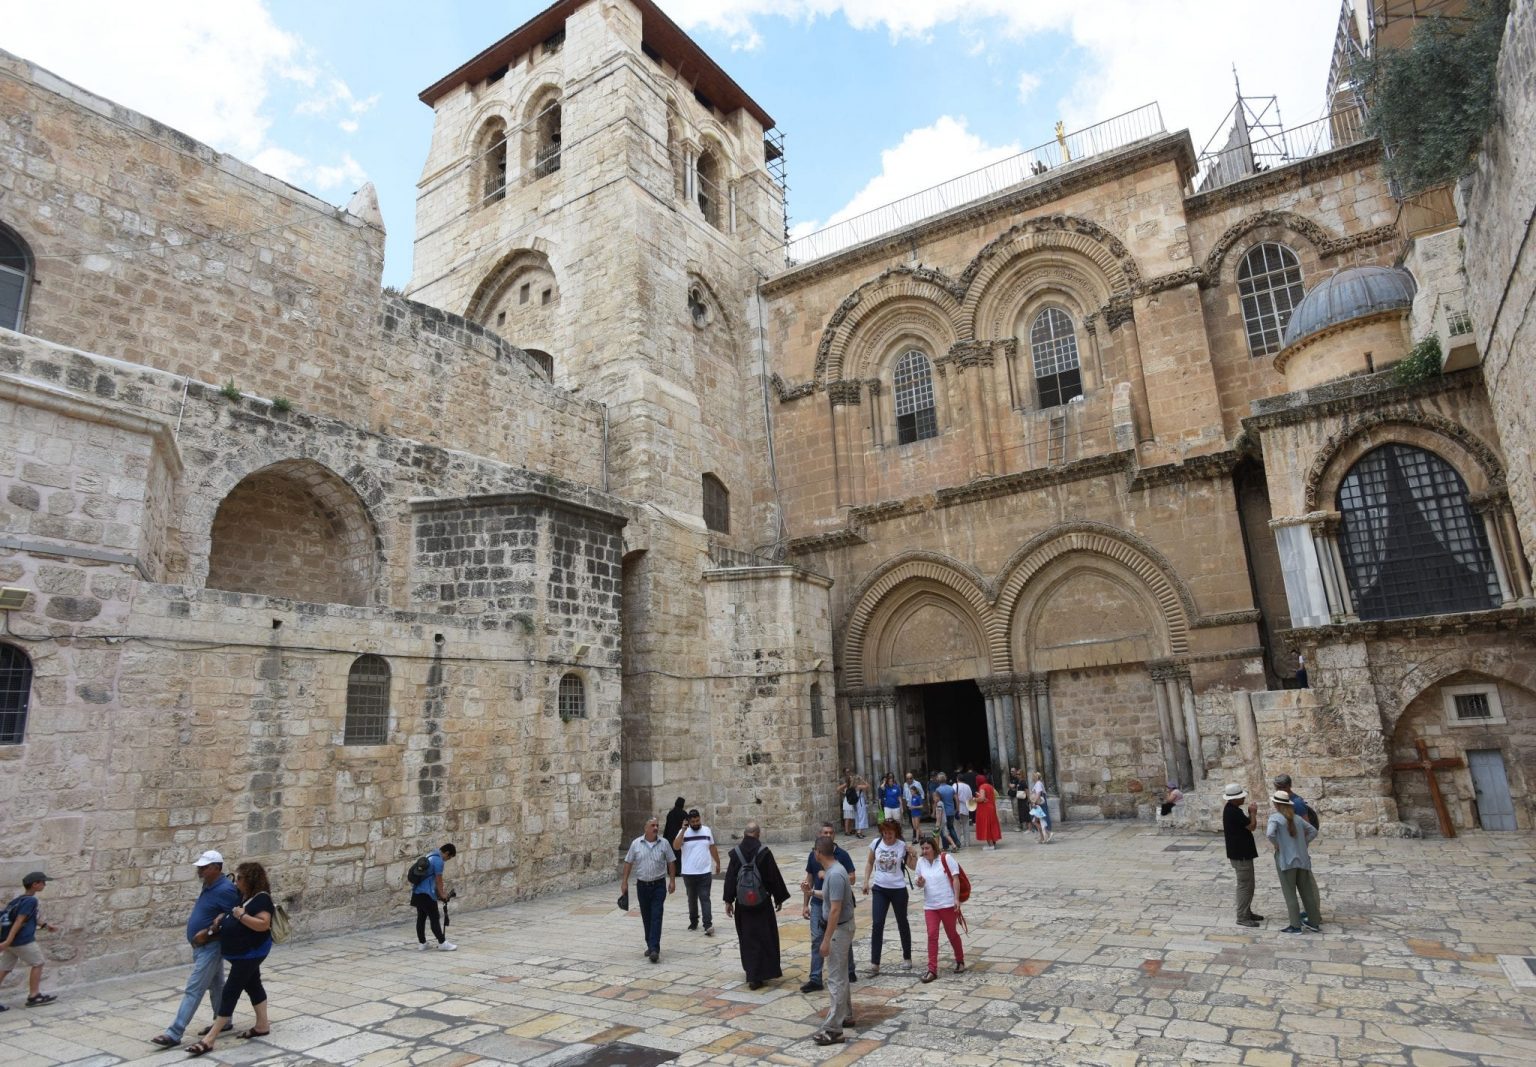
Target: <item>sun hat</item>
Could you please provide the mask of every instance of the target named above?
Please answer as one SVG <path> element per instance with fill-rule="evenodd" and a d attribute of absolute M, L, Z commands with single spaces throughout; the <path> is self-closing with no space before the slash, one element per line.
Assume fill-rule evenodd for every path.
<path fill-rule="evenodd" d="M 200 868 L 214 864 L 223 865 L 225 861 L 221 853 L 215 850 L 207 850 L 200 855 L 195 861 L 194 866 Z"/>
<path fill-rule="evenodd" d="M 1287 806 L 1293 806 L 1293 801 L 1289 792 L 1282 790 L 1274 793 L 1272 797 L 1272 802 L 1276 804 Z"/>
<path fill-rule="evenodd" d="M 1248 794 L 1244 787 L 1235 783 L 1230 783 L 1225 786 L 1224 791 L 1224 797 L 1228 800 L 1239 800 L 1246 799 Z"/>

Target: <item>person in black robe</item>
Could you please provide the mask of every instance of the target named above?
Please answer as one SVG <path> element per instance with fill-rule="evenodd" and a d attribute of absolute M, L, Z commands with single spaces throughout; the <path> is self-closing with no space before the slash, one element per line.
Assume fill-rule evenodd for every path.
<path fill-rule="evenodd" d="M 686 803 L 684 797 L 677 797 L 673 808 L 667 813 L 661 834 L 662 839 L 671 844 L 687 819 Z"/>
<path fill-rule="evenodd" d="M 773 854 L 760 840 L 761 826 L 755 821 L 747 823 L 741 843 L 731 850 L 723 892 L 726 914 L 734 918 L 742 963 L 750 990 L 759 989 L 765 982 L 782 977 L 777 912 L 790 896 Z M 754 856 L 767 899 L 757 908 L 736 907 L 739 875 L 744 864 L 753 862 Z"/>

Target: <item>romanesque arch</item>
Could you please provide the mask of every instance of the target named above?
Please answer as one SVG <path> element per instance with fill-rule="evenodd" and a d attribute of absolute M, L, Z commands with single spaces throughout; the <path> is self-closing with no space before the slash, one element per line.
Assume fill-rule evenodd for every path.
<path fill-rule="evenodd" d="M 1388 225 L 1347 235 L 1334 234 L 1313 220 L 1294 212 L 1283 210 L 1268 210 L 1249 215 L 1230 226 L 1211 247 L 1200 269 L 1200 284 L 1205 287 L 1235 284 L 1236 263 L 1242 258 L 1231 254 L 1236 248 L 1244 251 L 1263 238 L 1281 241 L 1295 248 L 1298 242 L 1307 247 L 1319 262 L 1359 248 L 1376 245 L 1396 237 L 1395 227 Z"/>
<path fill-rule="evenodd" d="M 1354 464 L 1368 452 L 1384 444 L 1398 443 L 1420 448 L 1440 456 L 1457 470 L 1471 495 L 1499 490 L 1505 486 L 1505 469 L 1499 457 L 1489 445 L 1464 426 L 1438 414 L 1417 411 L 1373 412 L 1354 420 L 1323 443 L 1308 471 L 1304 499 L 1305 512 L 1332 508 L 1340 484 Z"/>
<path fill-rule="evenodd" d="M 517 249 L 503 255 L 485 275 L 470 297 L 464 318 L 495 330 L 497 324 L 487 320 L 497 306 L 505 302 L 509 292 L 526 280 L 525 276 L 531 276 L 554 287 L 558 299 L 556 277 L 545 250 L 536 246 Z M 541 288 L 538 294 L 530 291 L 530 300 L 536 299 L 543 293 Z"/>
<path fill-rule="evenodd" d="M 969 329 L 976 331 L 963 336 L 1003 336 L 983 330 L 997 330 L 999 321 L 1031 286 L 1030 273 L 1044 270 L 1055 275 L 1055 282 L 1091 301 L 1090 311 L 1115 299 L 1128 300 L 1141 282 L 1141 270 L 1121 241 L 1096 223 L 1075 216 L 1053 215 L 1021 221 L 982 248 L 961 275 L 963 319 Z"/>
<path fill-rule="evenodd" d="M 816 380 L 823 385 L 848 378 L 855 373 L 849 351 L 860 325 L 883 311 L 885 316 L 911 316 L 914 322 L 923 322 L 956 341 L 967 335 L 960 303 L 961 288 L 940 271 L 922 267 L 894 267 L 858 287 L 841 302 L 824 329 L 817 355 Z M 861 346 L 860 352 L 869 352 L 868 346 Z"/>
<path fill-rule="evenodd" d="M 881 655 L 891 655 L 901 631 L 913 622 L 915 609 L 924 608 L 949 614 L 976 645 L 975 654 L 985 664 L 996 665 L 1006 653 L 1006 639 L 997 626 L 985 580 L 965 565 L 933 553 L 915 553 L 893 559 L 874 571 L 854 594 L 844 640 L 843 670 L 845 688 L 856 689 L 875 684 L 874 671 L 879 669 Z M 993 673 L 994 667 L 988 665 L 982 674 Z"/>

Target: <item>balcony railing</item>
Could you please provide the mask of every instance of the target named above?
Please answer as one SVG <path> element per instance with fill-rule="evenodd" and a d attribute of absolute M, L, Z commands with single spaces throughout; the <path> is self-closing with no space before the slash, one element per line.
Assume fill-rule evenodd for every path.
<path fill-rule="evenodd" d="M 1441 342 L 1443 367 L 1446 371 L 1463 369 L 1481 362 L 1477 352 L 1474 325 L 1466 304 L 1465 290 L 1457 289 L 1441 292 L 1437 295 L 1433 313 L 1434 329 Z"/>
<path fill-rule="evenodd" d="M 1190 185 L 1190 192 L 1207 192 L 1260 173 L 1368 139 L 1364 124 L 1364 111 L 1356 106 L 1340 110 L 1313 122 L 1256 139 L 1243 138 L 1241 142 L 1201 156 L 1197 162 L 1197 171 Z"/>
<path fill-rule="evenodd" d="M 790 241 L 786 247 L 786 263 L 791 266 L 816 259 L 1024 183 L 1039 180 L 1056 169 L 1166 132 L 1158 103 L 1153 102 L 961 176 Z"/>

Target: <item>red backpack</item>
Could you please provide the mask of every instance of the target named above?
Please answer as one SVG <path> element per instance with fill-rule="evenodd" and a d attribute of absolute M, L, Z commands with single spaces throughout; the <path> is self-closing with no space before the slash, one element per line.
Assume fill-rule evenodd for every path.
<path fill-rule="evenodd" d="M 952 872 L 948 864 L 948 854 L 941 854 L 941 863 L 948 877 L 958 876 L 958 903 L 967 902 L 971 894 L 971 883 L 965 871 L 957 866 L 956 870 Z"/>

